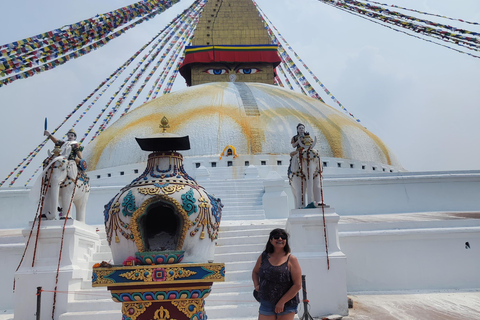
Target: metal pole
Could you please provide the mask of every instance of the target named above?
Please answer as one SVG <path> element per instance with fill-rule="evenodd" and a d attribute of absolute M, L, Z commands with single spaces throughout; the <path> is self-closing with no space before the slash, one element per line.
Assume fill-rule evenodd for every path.
<path fill-rule="evenodd" d="M 40 320 L 41 304 L 41 297 L 42 287 L 37 287 L 37 294 L 36 292 L 37 297 L 36 320 Z"/>
<path fill-rule="evenodd" d="M 308 311 L 308 304 L 309 302 L 307 298 L 306 281 L 306 276 L 304 275 L 302 275 L 302 281 L 303 297 L 304 313 L 300 319 L 301 320 L 314 320 Z"/>

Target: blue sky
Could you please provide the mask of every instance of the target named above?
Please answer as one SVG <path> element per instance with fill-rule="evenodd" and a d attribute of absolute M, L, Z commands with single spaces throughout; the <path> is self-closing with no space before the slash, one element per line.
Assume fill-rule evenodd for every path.
<path fill-rule="evenodd" d="M 316 75 L 350 112 L 362 121 L 363 125 L 382 139 L 396 155 L 406 169 L 412 171 L 435 170 L 480 170 L 480 154 L 478 143 L 480 136 L 480 79 L 480 60 L 393 31 L 336 9 L 315 0 L 257 0 L 259 5 L 290 44 Z M 136 28 L 97 51 L 29 79 L 16 81 L 0 89 L 1 148 L 0 181 L 43 139 L 43 118 L 48 117 L 51 128 L 58 123 L 106 77 L 193 1 L 182 0 L 167 12 Z M 4 44 L 69 24 L 131 4 L 132 0 L 116 0 L 104 1 L 17 0 L 2 3 L 2 18 L 0 22 L 0 43 Z M 463 0 L 459 2 L 448 0 L 392 0 L 388 2 L 414 9 L 472 21 L 480 21 L 480 2 L 476 0 Z M 480 33 L 480 27 L 435 18 L 434 21 L 455 25 Z M 184 88 L 183 79 L 179 78 L 174 86 L 176 90 Z"/>

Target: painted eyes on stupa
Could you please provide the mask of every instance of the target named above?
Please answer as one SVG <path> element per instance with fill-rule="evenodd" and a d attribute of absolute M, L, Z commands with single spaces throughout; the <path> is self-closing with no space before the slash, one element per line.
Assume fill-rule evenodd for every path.
<path fill-rule="evenodd" d="M 213 68 L 205 70 L 206 73 L 214 75 L 221 75 L 225 74 L 229 72 L 228 69 L 224 68 Z"/>
<path fill-rule="evenodd" d="M 225 68 L 211 68 L 204 71 L 205 72 L 212 75 L 221 75 L 229 73 L 229 70 Z M 236 74 L 237 73 L 249 75 L 250 74 L 254 74 L 262 70 L 258 69 L 259 68 L 240 68 L 236 70 Z"/>
<path fill-rule="evenodd" d="M 240 68 L 235 72 L 243 74 L 254 74 L 262 70 L 255 68 Z"/>

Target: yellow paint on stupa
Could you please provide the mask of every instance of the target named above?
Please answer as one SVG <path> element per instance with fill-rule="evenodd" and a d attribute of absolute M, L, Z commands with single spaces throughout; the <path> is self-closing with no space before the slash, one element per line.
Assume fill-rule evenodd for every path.
<path fill-rule="evenodd" d="M 143 161 L 141 153 L 133 139 L 162 134 L 159 124 L 164 116 L 168 118 L 170 127 L 167 133 L 196 137 L 191 150 L 185 152 L 185 156 L 218 156 L 227 145 L 235 145 L 238 155 L 273 154 L 287 154 L 293 151 L 289 140 L 295 133 L 295 128 L 298 123 L 304 123 L 312 136 L 316 135 L 319 142 L 316 147 L 322 150 L 322 157 L 333 157 L 401 167 L 384 143 L 376 136 L 341 112 L 317 100 L 295 92 L 274 86 L 255 83 L 247 84 L 256 103 L 258 115 L 252 116 L 245 107 L 237 85 L 223 82 L 197 86 L 162 96 L 134 110 L 108 128 L 87 148 L 89 169 L 93 170 Z"/>
<path fill-rule="evenodd" d="M 93 154 L 94 156 L 89 160 L 89 165 L 93 171 L 95 169 L 104 149 L 111 144 L 115 144 L 121 136 L 129 135 L 131 131 L 135 130 L 141 127 L 155 128 L 152 134 L 157 134 L 162 133 L 163 129 L 157 128 L 160 121 L 165 115 L 169 120 L 169 133 L 175 133 L 182 129 L 182 127 L 187 126 L 193 121 L 198 118 L 211 117 L 215 116 L 228 118 L 234 121 L 242 130 L 241 130 L 247 143 L 248 149 L 255 153 L 261 152 L 259 150 L 255 150 L 255 146 L 252 146 L 254 138 L 258 138 L 254 124 L 251 119 L 244 116 L 239 108 L 228 108 L 224 105 L 222 106 L 212 106 L 196 109 L 196 112 L 162 113 L 151 114 L 137 119 L 135 121 L 129 122 L 124 126 L 112 127 L 97 138 Z M 263 138 L 260 142 L 264 141 L 264 135 L 263 131 L 259 134 Z"/>

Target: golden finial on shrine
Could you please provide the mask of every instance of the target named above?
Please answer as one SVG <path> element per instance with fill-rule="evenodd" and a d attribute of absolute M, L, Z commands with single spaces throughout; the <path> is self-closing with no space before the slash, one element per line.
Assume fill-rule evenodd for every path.
<path fill-rule="evenodd" d="M 171 127 L 167 124 L 169 123 L 168 119 L 164 116 L 161 121 L 161 125 L 159 127 L 163 129 L 163 132 L 161 133 L 165 133 L 167 128 L 169 128 Z"/>

